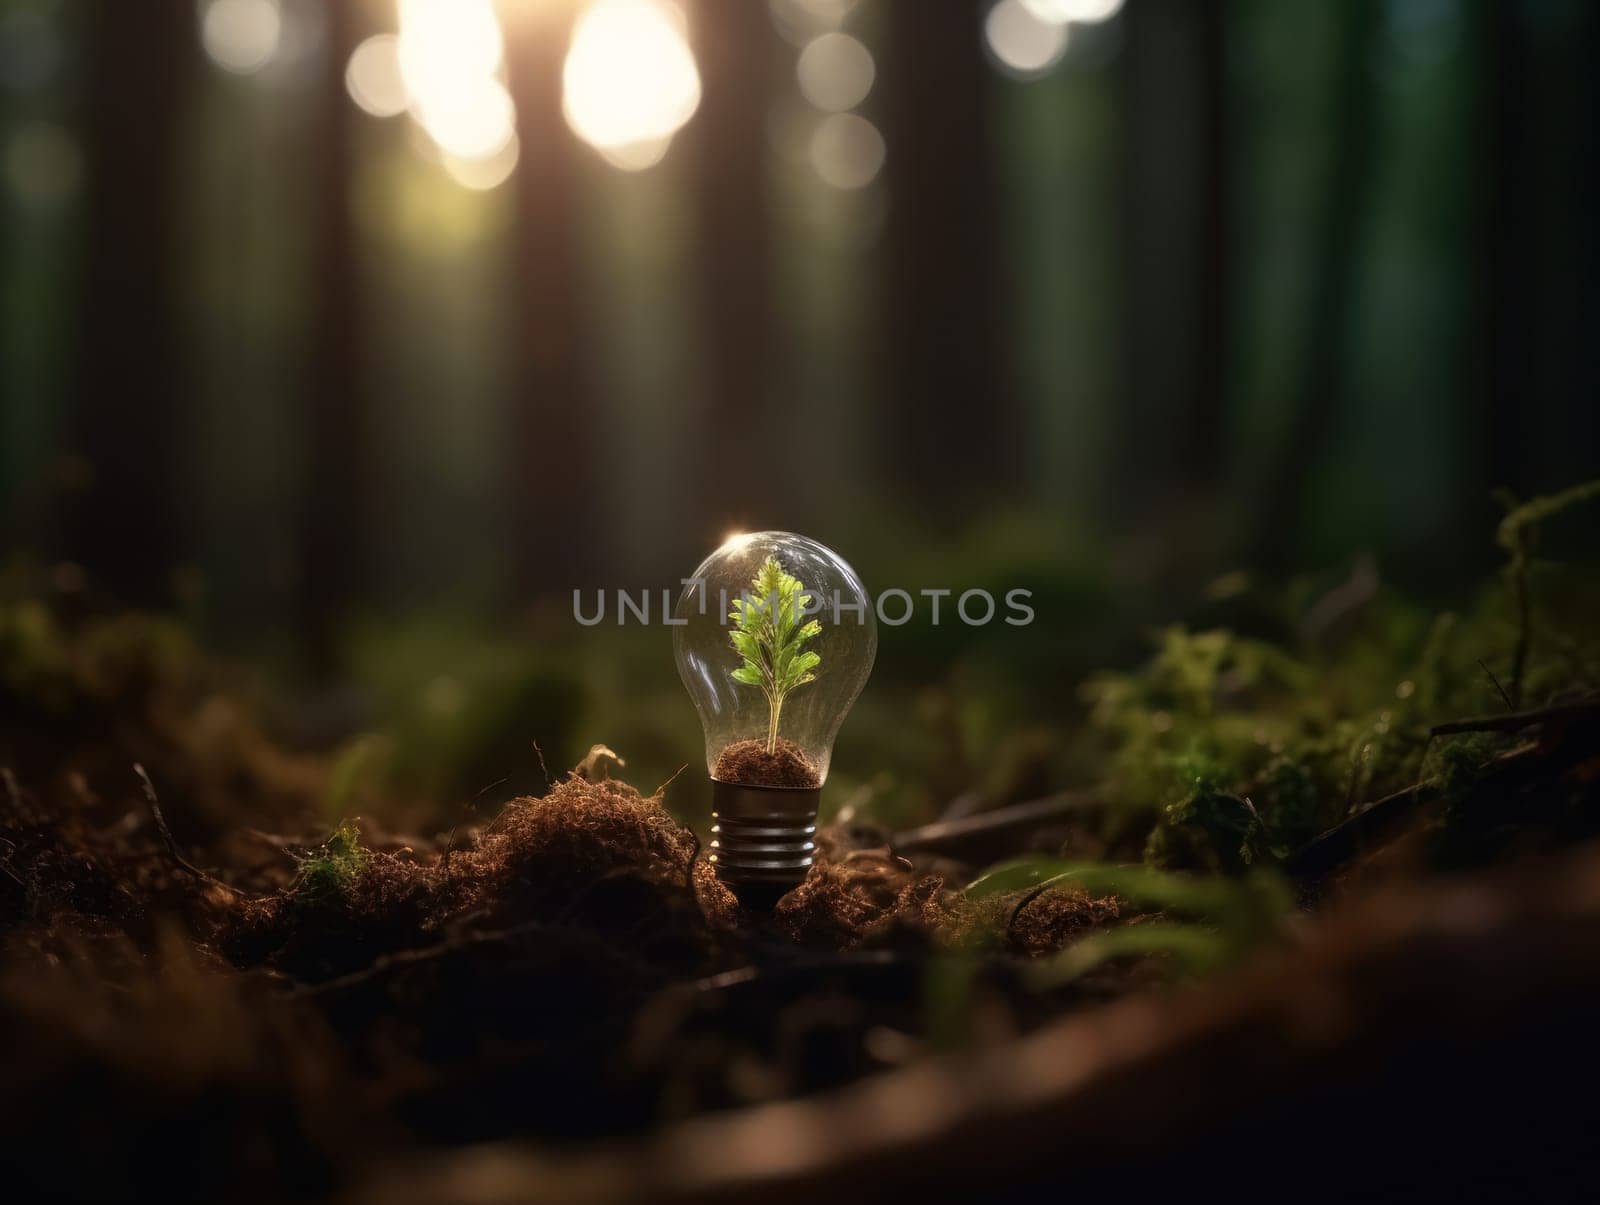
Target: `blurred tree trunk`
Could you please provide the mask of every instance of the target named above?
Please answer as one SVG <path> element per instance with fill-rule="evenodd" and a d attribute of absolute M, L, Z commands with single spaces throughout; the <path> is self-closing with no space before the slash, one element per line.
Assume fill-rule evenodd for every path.
<path fill-rule="evenodd" d="M 1127 387 L 1119 452 L 1121 510 L 1137 515 L 1175 502 L 1184 507 L 1215 492 L 1224 468 L 1226 408 L 1232 328 L 1231 246 L 1227 112 L 1226 5 L 1223 0 L 1140 0 L 1125 9 L 1124 79 L 1126 123 L 1125 199 L 1128 267 L 1127 321 L 1124 345 Z"/>
<path fill-rule="evenodd" d="M 1531 379 L 1531 327 L 1539 321 L 1533 269 L 1522 224 L 1531 217 L 1527 201 L 1531 146 L 1524 123 L 1529 102 L 1528 46 L 1513 3 L 1493 0 L 1472 10 L 1480 98 L 1478 160 L 1480 175 L 1479 204 L 1478 343 L 1483 411 L 1480 454 L 1490 487 L 1506 487 L 1522 496 L 1529 486 L 1526 442 L 1519 411 L 1523 400 L 1518 382 Z"/>
<path fill-rule="evenodd" d="M 310 380 L 305 417 L 308 467 L 300 524 L 301 559 L 299 585 L 300 626 L 314 672 L 326 675 L 336 668 L 338 632 L 359 597 L 363 576 L 369 568 L 367 510 L 369 420 L 363 359 L 365 346 L 360 266 L 352 203 L 354 107 L 345 90 L 345 67 L 361 36 L 356 5 L 336 0 L 326 6 L 327 26 L 310 165 L 315 295 L 309 310 L 312 319 Z"/>
<path fill-rule="evenodd" d="M 1321 227 L 1318 233 L 1300 363 L 1303 374 L 1287 437 L 1273 468 L 1258 514 L 1254 556 L 1264 567 L 1281 568 L 1291 563 L 1305 503 L 1305 485 L 1328 446 L 1347 380 L 1356 315 L 1354 311 L 1361 247 L 1371 204 L 1377 116 L 1375 60 L 1381 13 L 1378 0 L 1349 0 L 1341 6 L 1341 42 L 1336 54 Z"/>
<path fill-rule="evenodd" d="M 998 215 L 990 133 L 992 72 L 983 52 L 982 22 L 987 6 L 977 0 L 889 0 L 880 74 L 887 155 L 889 214 L 886 232 L 885 344 L 882 355 L 886 428 L 881 435 L 889 463 L 897 465 L 901 488 L 936 513 L 950 516 L 976 500 L 989 503 L 1015 497 L 1021 459 L 1013 383 L 1001 352 Z"/>
<path fill-rule="evenodd" d="M 694 10 L 694 48 L 702 80 L 701 106 L 687 131 L 696 163 L 701 360 L 708 397 L 698 421 L 704 425 L 703 460 L 692 505 L 693 522 L 703 535 L 719 539 L 729 527 L 764 521 L 758 499 L 791 496 L 781 473 L 791 466 L 785 457 L 775 467 L 762 449 L 785 445 L 775 401 L 771 238 L 767 181 L 767 126 L 772 86 L 771 19 L 765 5 L 744 0 L 699 0 Z"/>
<path fill-rule="evenodd" d="M 1200 366 L 1195 408 L 1182 426 L 1184 441 L 1180 448 L 1181 478 L 1194 491 L 1216 491 L 1225 467 L 1227 403 L 1231 367 L 1233 299 L 1232 269 L 1234 252 L 1231 221 L 1232 171 L 1228 109 L 1227 5 L 1225 0 L 1209 0 L 1194 7 L 1199 28 L 1202 160 L 1200 212 L 1201 272 L 1197 315 Z"/>
<path fill-rule="evenodd" d="M 508 287 L 513 323 L 512 394 L 505 470 L 509 484 L 514 582 L 518 600 L 593 584 L 600 560 L 601 511 L 593 387 L 584 355 L 575 142 L 562 113 L 562 71 L 575 5 L 551 2 L 504 8 L 508 81 L 516 112 L 521 157 L 510 183 L 513 212 Z"/>
<path fill-rule="evenodd" d="M 177 297 L 184 241 L 180 181 L 184 118 L 194 71 L 197 44 L 193 0 L 143 0 L 139 3 L 98 3 L 82 7 L 85 42 L 83 130 L 86 170 L 82 223 L 82 279 L 71 444 L 87 463 L 88 483 L 69 516 L 69 552 L 82 560 L 100 584 L 127 601 L 150 604 L 170 601 L 172 572 L 192 551 L 191 525 L 184 520 L 185 473 L 179 445 L 187 390 L 182 367 L 181 312 Z"/>
<path fill-rule="evenodd" d="M 1479 88 L 1479 239 L 1476 344 L 1482 393 L 1479 458 L 1483 488 L 1507 487 L 1520 497 L 1557 489 L 1596 473 L 1595 447 L 1600 444 L 1600 359 L 1592 336 L 1600 319 L 1600 239 L 1593 216 L 1600 210 L 1600 90 L 1592 67 L 1600 46 L 1600 7 L 1592 4 L 1540 13 L 1511 0 L 1492 0 L 1472 10 Z"/>
<path fill-rule="evenodd" d="M 25 467 L 22 457 L 28 444 L 23 435 L 28 406 L 17 379 L 15 366 L 21 355 L 22 324 L 17 320 L 11 297 L 18 284 L 13 275 L 15 261 L 14 247 L 22 225 L 19 203 L 12 188 L 0 188 L 0 543 L 10 547 L 20 547 L 25 539 L 22 519 Z M 20 107 L 8 96 L 0 96 L 0 122 L 8 127 L 20 117 Z M 35 540 L 49 540 L 48 534 L 35 532 Z"/>

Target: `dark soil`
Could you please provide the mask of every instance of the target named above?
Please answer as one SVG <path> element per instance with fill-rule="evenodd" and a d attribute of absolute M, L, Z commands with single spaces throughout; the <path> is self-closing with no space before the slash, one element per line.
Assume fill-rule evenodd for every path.
<path fill-rule="evenodd" d="M 639 907 L 652 922 L 664 924 L 673 916 L 684 922 L 677 937 L 692 946 L 709 944 L 711 932 L 732 922 L 738 905 L 707 864 L 696 861 L 698 842 L 660 803 L 615 780 L 592 782 L 572 774 L 542 798 L 515 798 L 468 847 L 425 857 L 372 852 L 339 891 L 312 896 L 300 889 L 241 902 L 227 914 L 217 934 L 218 945 L 239 965 L 265 964 L 307 982 L 320 982 L 371 964 L 374 959 L 471 933 L 508 931 L 546 919 L 556 907 L 562 920 L 598 930 L 637 925 Z"/>
<path fill-rule="evenodd" d="M 537 797 L 512 798 L 486 821 L 433 837 L 319 825 L 326 769 L 276 753 L 242 707 L 122 631 L 103 643 L 65 630 L 50 657 L 49 706 L 0 681 L 0 800 L 0 1163 L 12 1192 L 71 1200 L 271 1199 L 356 1193 L 403 1157 L 449 1162 L 447 1148 L 503 1138 L 536 1144 L 541 1158 L 563 1141 L 639 1138 L 712 1113 L 786 1102 L 769 1114 L 810 1115 L 803 1098 L 908 1068 L 911 1105 L 880 1114 L 894 1147 L 907 1117 L 958 1115 L 973 1075 L 929 1098 L 923 1056 L 958 1045 L 980 1056 L 1082 1021 L 1081 1053 L 991 1081 L 1027 1086 L 1050 1067 L 1090 1074 L 1120 1041 L 1132 1070 L 1100 1081 L 1122 1094 L 1060 1129 L 1015 1130 L 1016 1137 L 1065 1133 L 1100 1151 L 1167 1142 L 1160 1106 L 1204 1099 L 1191 1141 L 1200 1147 L 1236 1092 L 1253 1083 L 1266 1117 L 1286 1116 L 1272 1040 L 1314 1043 L 1314 1055 L 1293 1063 L 1297 1092 L 1314 1094 L 1362 1048 L 1356 1003 L 1378 1013 L 1433 983 L 1442 1001 L 1492 991 L 1505 1001 L 1486 1029 L 1537 1020 L 1522 1001 L 1544 981 L 1551 1006 L 1588 1005 L 1565 978 L 1600 924 L 1592 887 L 1600 841 L 1600 699 L 1565 706 L 1459 776 L 1385 797 L 1311 843 L 1285 871 L 1309 909 L 1255 952 L 1289 961 L 1186 991 L 1145 991 L 1174 968 L 1167 955 L 1126 952 L 1068 983 L 1043 983 L 1040 959 L 1144 925 L 1134 945 L 1173 919 L 1127 899 L 1036 887 L 978 900 L 957 889 L 991 861 L 972 819 L 919 856 L 867 826 L 823 828 L 811 874 L 768 915 L 744 912 L 701 857 L 700 840 L 664 806 L 587 762 Z M 1541 858 L 1563 872 L 1547 900 L 1521 880 L 1489 878 L 1495 862 Z M 1236 1042 L 1183 1048 L 1194 1022 L 1157 1002 L 1191 1000 Z M 1435 1006 L 1367 1060 L 1386 1067 L 1451 1014 Z M 1019 853 L 1054 819 L 1025 802 L 997 831 Z M 766 785 L 814 785 L 815 770 L 786 742 Z M 1346 946 L 1353 969 L 1342 996 L 1316 977 L 1317 959 Z M 1253 999 L 1302 1001 L 1290 1024 L 1252 1014 Z M 1063 1177 L 1080 1172 L 1047 1137 L 1030 1148 Z M 1476 1074 L 1474 1029 L 1440 1066 Z M 1250 915 L 1217 915 L 1207 926 L 1252 942 Z M 1429 1066 L 1416 1082 L 1441 1085 L 1421 1105 L 1459 1095 Z M 1523 1082 L 1515 1116 L 1541 1116 L 1539 1095 Z M 1138 836 L 1107 848 L 1107 861 L 1137 859 Z M 1132 993 L 1120 1030 L 1099 1006 Z M 1419 947 L 1392 945 L 1407 927 L 1431 927 Z M 866 1175 L 855 1193 L 821 1194 L 840 1200 L 883 1195 Z M 1206 1160 L 1249 1149 L 1249 1130 Z M 1373 900 L 1340 928 L 1338 908 Z M 148 767 L 159 811 L 132 765 Z M 1338 1110 L 1360 1122 L 1367 1095 Z M 741 1150 L 797 1151 L 751 1139 Z M 833 1147 L 805 1129 L 813 1156 Z M 1179 1074 L 1204 1067 L 1202 1092 Z M 681 1154 L 675 1167 L 722 1161 Z M 552 1181 L 545 1199 L 574 1200 Z M 1388 906 L 1365 893 L 1399 891 Z"/>
<path fill-rule="evenodd" d="M 718 781 L 742 785 L 793 788 L 815 788 L 821 785 L 820 775 L 798 745 L 791 741 L 780 737 L 773 752 L 768 752 L 764 741 L 756 740 L 738 741 L 724 748 L 717 759 L 711 776 Z"/>
<path fill-rule="evenodd" d="M 273 890 L 253 863 L 236 867 L 168 841 L 131 771 L 48 805 L 13 779 L 0 794 L 0 1049 L 14 1090 L 0 1113 L 0 1155 L 24 1185 L 70 1199 L 123 1200 L 173 1193 L 172 1167 L 190 1168 L 212 1192 L 244 1198 L 333 1191 L 382 1152 L 513 1135 L 572 1138 L 632 1133 L 676 1118 L 817 1092 L 894 1064 L 922 1041 L 926 965 L 951 941 L 1003 944 L 1002 900 L 981 917 L 936 875 L 826 829 L 811 877 L 772 916 L 745 914 L 700 855 L 699 841 L 661 803 L 618 781 L 569 775 L 543 796 L 512 799 L 489 824 L 440 843 L 367 831 L 359 856 L 336 866 L 313 841 L 299 847 L 300 873 Z M 995 982 L 1037 1022 L 1050 1014 L 997 965 Z M 1058 926 L 1063 943 L 1081 932 L 1084 914 L 1076 910 Z M 93 1161 L 74 1157 L 82 1133 L 98 1134 Z"/>

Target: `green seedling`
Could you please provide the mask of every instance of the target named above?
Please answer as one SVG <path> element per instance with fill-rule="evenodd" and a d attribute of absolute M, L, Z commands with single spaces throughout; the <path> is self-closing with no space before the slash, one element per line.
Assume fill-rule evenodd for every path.
<path fill-rule="evenodd" d="M 792 691 L 815 680 L 821 658 L 817 652 L 803 651 L 803 645 L 821 632 L 820 622 L 803 618 L 812 601 L 799 580 L 785 572 L 775 558 L 767 557 L 752 580 L 749 594 L 732 602 L 730 641 L 744 662 L 731 673 L 736 682 L 761 689 L 769 704 L 769 721 L 766 744 L 768 754 L 776 751 L 781 711 L 785 699 Z"/>

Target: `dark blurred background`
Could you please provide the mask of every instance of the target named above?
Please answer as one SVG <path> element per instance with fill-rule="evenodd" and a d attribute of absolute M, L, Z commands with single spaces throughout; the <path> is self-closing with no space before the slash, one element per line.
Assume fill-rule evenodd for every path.
<path fill-rule="evenodd" d="M 440 781 L 488 772 L 541 732 L 554 760 L 607 739 L 667 768 L 698 749 L 660 629 L 581 631 L 570 617 L 573 588 L 670 588 L 732 529 L 796 529 L 840 549 L 872 587 L 1034 588 L 1035 628 L 900 630 L 884 638 L 887 682 L 955 681 L 955 697 L 992 697 L 1007 666 L 1042 699 L 1071 698 L 1070 672 L 1116 658 L 1139 623 L 1169 617 L 1226 570 L 1342 572 L 1362 553 L 1416 595 L 1448 597 L 1493 568 L 1497 486 L 1527 497 L 1593 475 L 1600 460 L 1599 6 L 1582 0 L 74 0 L 5 0 L 0 7 L 0 483 L 7 553 L 63 590 L 180 612 L 214 644 L 325 700 L 296 722 L 341 736 L 405 715 L 432 741 L 459 714 L 466 746 Z M 955 742 L 992 750 L 993 729 L 918 693 L 925 761 Z"/>

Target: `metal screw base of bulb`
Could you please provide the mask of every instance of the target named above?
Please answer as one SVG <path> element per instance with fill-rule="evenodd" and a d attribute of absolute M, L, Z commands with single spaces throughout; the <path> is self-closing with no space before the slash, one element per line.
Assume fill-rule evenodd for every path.
<path fill-rule="evenodd" d="M 726 783 L 713 779 L 713 839 L 708 856 L 719 878 L 748 909 L 770 910 L 781 898 L 805 879 L 813 861 L 817 813 L 821 788 L 780 788 Z"/>

